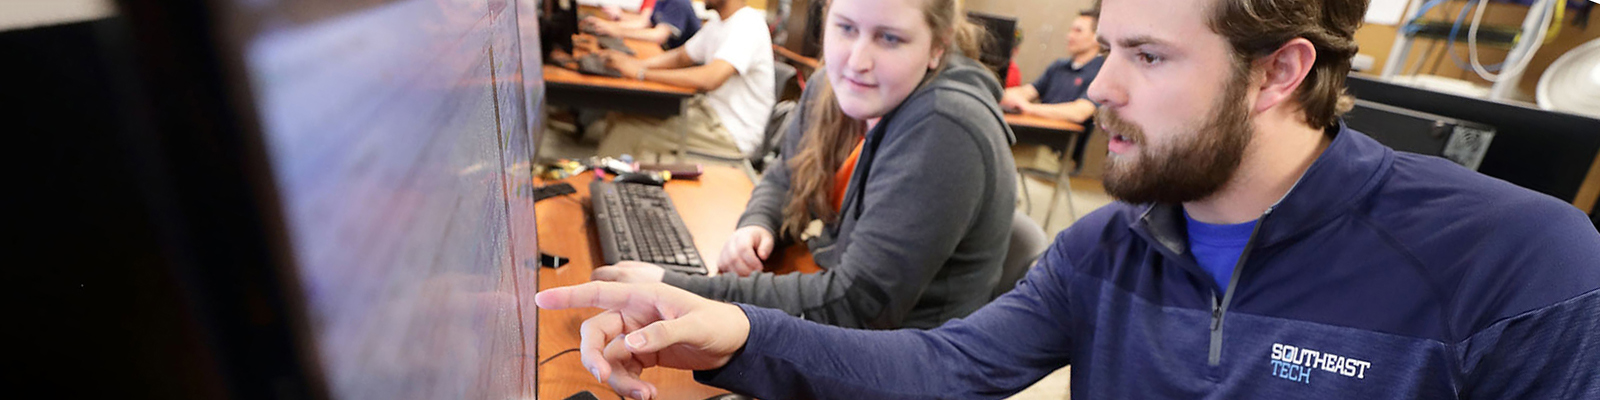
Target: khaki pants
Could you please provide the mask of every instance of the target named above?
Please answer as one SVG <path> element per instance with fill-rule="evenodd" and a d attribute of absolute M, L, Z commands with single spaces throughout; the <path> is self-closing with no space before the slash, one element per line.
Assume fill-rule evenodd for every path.
<path fill-rule="evenodd" d="M 702 96 L 696 96 L 688 101 L 682 114 L 665 119 L 613 112 L 608 114 L 603 123 L 591 127 L 602 131 L 593 134 L 602 138 L 596 155 L 615 157 L 624 154 L 632 154 L 636 160 L 650 155 L 670 154 L 678 149 L 681 141 L 687 149 L 707 154 L 731 158 L 742 158 L 743 154 L 731 134 L 721 123 L 714 111 L 707 105 Z"/>

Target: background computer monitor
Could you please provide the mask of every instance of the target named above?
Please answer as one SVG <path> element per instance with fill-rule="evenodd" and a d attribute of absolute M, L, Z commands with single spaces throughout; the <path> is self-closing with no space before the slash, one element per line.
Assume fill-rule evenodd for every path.
<path fill-rule="evenodd" d="M 560 50 L 570 55 L 574 52 L 573 36 L 580 32 L 577 0 L 549 0 L 539 2 L 539 37 L 542 50 L 541 54 L 548 57 L 552 50 Z"/>
<path fill-rule="evenodd" d="M 1396 150 L 1444 158 L 1470 169 L 1476 170 L 1493 141 L 1495 128 L 1483 124 L 1396 107 L 1365 100 L 1356 100 L 1353 108 L 1343 118 L 1348 127 L 1366 134 L 1381 143 Z"/>
<path fill-rule="evenodd" d="M 10 326 L 24 338 L 13 354 L 24 368 L 13 375 L 14 391 L 70 398 L 337 398 L 341 399 L 534 398 L 537 238 L 528 179 L 541 128 L 542 89 L 535 2 L 251 0 L 129 1 L 119 3 L 117 16 L 67 25 L 0 33 L 0 50 L 13 57 L 0 68 L 7 107 L 1 113 L 30 158 L 8 157 L 24 175 L 20 217 L 7 230 L 26 233 L 12 259 L 33 261 L 8 269 L 8 292 L 30 306 Z"/>
<path fill-rule="evenodd" d="M 968 19 L 984 29 L 988 33 L 981 44 L 981 56 L 979 61 L 994 72 L 1001 83 L 1006 80 L 1015 40 L 1016 18 L 975 12 L 967 12 Z"/>
<path fill-rule="evenodd" d="M 826 19 L 825 11 L 827 0 L 797 0 L 803 2 L 804 11 L 794 13 L 805 17 L 802 23 L 796 24 L 791 20 L 791 29 L 802 28 L 804 33 L 800 35 L 790 34 L 791 40 L 800 40 L 799 47 L 789 46 L 792 50 L 796 50 L 799 54 L 809 57 L 820 58 L 823 45 L 822 40 L 825 28 L 824 24 Z"/>
<path fill-rule="evenodd" d="M 1352 74 L 1347 81 L 1349 92 L 1359 99 L 1460 120 L 1470 121 L 1493 127 L 1496 133 L 1477 170 L 1481 173 L 1570 202 L 1575 200 L 1600 150 L 1600 120 L 1571 114 L 1547 111 L 1525 106 L 1465 97 L 1385 82 L 1374 77 Z"/>

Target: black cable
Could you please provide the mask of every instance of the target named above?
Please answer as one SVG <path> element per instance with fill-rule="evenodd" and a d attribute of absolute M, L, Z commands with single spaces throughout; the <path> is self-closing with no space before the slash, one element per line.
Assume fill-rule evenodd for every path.
<path fill-rule="evenodd" d="M 538 362 L 537 366 L 541 367 L 545 364 L 563 355 L 564 355 L 580 351 L 580 348 L 572 348 L 570 349 L 566 349 L 539 362 Z M 619 393 L 614 393 L 618 398 L 620 400 L 629 400 Z"/>
<path fill-rule="evenodd" d="M 541 366 L 547 363 L 560 356 L 571 353 L 576 352 L 580 350 L 579 348 L 572 348 L 570 349 L 564 350 L 541 361 L 536 365 Z"/>

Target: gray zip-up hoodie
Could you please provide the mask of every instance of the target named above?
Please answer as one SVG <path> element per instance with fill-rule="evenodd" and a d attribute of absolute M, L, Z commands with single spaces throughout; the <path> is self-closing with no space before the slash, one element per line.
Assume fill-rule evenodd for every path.
<path fill-rule="evenodd" d="M 996 103 L 1003 89 L 992 73 L 968 58 L 952 55 L 945 70 L 918 89 L 867 133 L 863 149 L 846 191 L 839 222 L 825 226 L 822 234 L 808 242 L 817 263 L 827 270 L 821 273 L 777 275 L 762 272 L 744 278 L 728 274 L 711 277 L 667 273 L 665 282 L 708 298 L 778 309 L 813 321 L 845 327 L 880 329 L 935 327 L 950 319 L 964 316 L 986 304 L 1000 274 L 1007 247 L 1015 201 L 1016 175 L 1009 147 L 1014 139 Z M 755 190 L 738 226 L 760 226 L 777 233 L 789 195 L 788 158 L 797 153 L 808 124 L 804 117 L 818 84 L 806 91 L 783 140 L 783 162 L 773 164 Z M 827 79 L 821 69 L 809 79 Z"/>

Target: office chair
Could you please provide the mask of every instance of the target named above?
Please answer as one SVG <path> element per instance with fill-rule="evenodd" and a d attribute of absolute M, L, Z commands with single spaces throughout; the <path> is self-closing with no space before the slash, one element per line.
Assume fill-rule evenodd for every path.
<path fill-rule="evenodd" d="M 781 62 L 774 62 L 775 89 L 774 93 L 776 98 L 783 99 L 787 88 L 790 81 L 795 80 L 799 72 L 795 67 L 787 63 Z"/>
<path fill-rule="evenodd" d="M 767 163 L 778 150 L 786 126 L 791 123 L 793 111 L 796 107 L 796 101 L 784 100 L 776 103 L 769 117 L 764 131 L 762 144 L 751 154 L 747 154 L 742 157 L 732 157 L 727 155 L 711 154 L 690 149 L 683 145 L 687 140 L 680 141 L 680 160 L 684 155 L 714 161 L 741 165 L 753 181 L 758 180 L 760 173 L 764 170 Z M 780 95 L 789 82 L 797 78 L 797 71 L 794 67 L 782 62 L 774 62 L 774 75 L 775 93 Z"/>
<path fill-rule="evenodd" d="M 1051 242 L 1042 228 L 1023 212 L 1017 210 L 1013 216 L 1010 243 L 1002 267 L 1002 274 L 991 294 L 991 298 L 996 298 L 1014 288 L 1016 284 L 1026 273 L 1048 247 Z"/>

